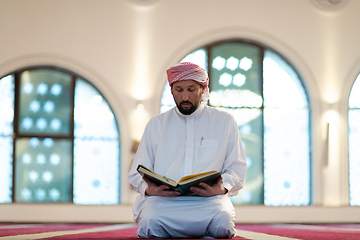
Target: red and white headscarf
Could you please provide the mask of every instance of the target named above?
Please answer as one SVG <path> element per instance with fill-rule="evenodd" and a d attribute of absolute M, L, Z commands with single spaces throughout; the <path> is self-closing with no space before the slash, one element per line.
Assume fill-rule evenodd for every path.
<path fill-rule="evenodd" d="M 204 87 L 205 91 L 202 95 L 201 101 L 205 104 L 206 104 L 209 97 L 209 90 L 208 86 L 209 80 L 208 75 L 205 69 L 204 69 L 198 65 L 190 62 L 183 62 L 170 67 L 167 71 L 168 81 L 170 86 L 175 82 L 185 80 L 193 80 Z"/>

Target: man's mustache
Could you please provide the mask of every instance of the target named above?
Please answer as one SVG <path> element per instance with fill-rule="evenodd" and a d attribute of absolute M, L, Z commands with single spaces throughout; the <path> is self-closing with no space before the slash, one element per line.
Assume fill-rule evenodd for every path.
<path fill-rule="evenodd" d="M 189 101 L 183 101 L 181 102 L 179 103 L 181 104 L 193 104 Z"/>

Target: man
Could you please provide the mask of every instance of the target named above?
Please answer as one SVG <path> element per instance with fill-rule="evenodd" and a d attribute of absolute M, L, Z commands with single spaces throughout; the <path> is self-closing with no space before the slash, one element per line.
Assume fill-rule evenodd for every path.
<path fill-rule="evenodd" d="M 140 238 L 198 238 L 202 237 L 219 238 L 232 238 L 235 234 L 235 212 L 229 197 L 236 195 L 243 185 L 246 169 L 246 162 L 236 122 L 233 117 L 229 114 L 206 105 L 208 95 L 208 75 L 204 69 L 195 64 L 186 62 L 175 65 L 167 70 L 168 81 L 171 87 L 171 92 L 177 106 L 170 110 L 151 119 L 147 124 L 129 175 L 129 182 L 140 194 L 137 198 L 133 207 L 134 219 L 139 226 L 137 233 Z M 202 182 L 201 185 L 204 189 L 192 187 L 191 190 L 199 196 L 177 196 L 181 193 L 174 191 L 168 191 L 166 185 L 158 186 L 139 174 L 136 169 L 139 163 L 159 174 L 177 181 L 184 176 L 214 170 L 219 170 L 223 176 L 212 187 Z"/>

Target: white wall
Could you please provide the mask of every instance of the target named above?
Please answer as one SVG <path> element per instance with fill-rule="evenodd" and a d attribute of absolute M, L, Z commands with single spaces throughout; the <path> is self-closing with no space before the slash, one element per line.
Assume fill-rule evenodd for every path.
<path fill-rule="evenodd" d="M 123 165 L 122 182 L 126 182 L 127 172 L 133 157 L 131 150 L 133 140 L 138 140 L 148 119 L 159 113 L 161 95 L 166 79 L 165 71 L 171 65 L 182 59 L 186 54 L 203 45 L 222 39 L 241 38 L 261 42 L 278 51 L 294 64 L 303 77 L 313 105 L 313 147 L 312 151 L 313 169 L 313 201 L 316 208 L 334 215 L 329 218 L 326 214 L 314 219 L 319 222 L 339 222 L 354 221 L 359 214 L 359 208 L 355 207 L 348 211 L 348 176 L 347 133 L 347 101 L 352 84 L 360 70 L 360 29 L 357 25 L 360 21 L 360 0 L 349 0 L 340 10 L 328 11 L 317 8 L 312 0 L 104 0 L 0 0 L 0 77 L 22 67 L 43 64 L 57 65 L 79 74 L 94 84 L 105 96 L 112 106 L 118 119 L 122 134 L 122 155 Z M 6 204 L 0 204 L 0 221 L 110 221 L 131 221 L 130 210 L 134 195 L 126 185 L 122 193 L 124 206 L 108 207 L 74 206 Z M 287 216 L 288 208 L 244 207 L 237 207 L 238 222 L 255 222 L 270 216 L 268 221 L 306 221 L 301 214 L 315 210 L 311 207 L 291 208 L 292 217 Z M 325 165 L 325 137 L 328 112 L 331 111 L 329 163 Z M 140 103 L 144 104 L 146 112 L 138 113 L 135 108 Z M 78 212 L 81 217 L 64 216 L 70 212 Z M 103 217 L 97 217 L 96 212 L 107 212 Z M 59 218 L 49 217 L 52 210 Z M 308 216 L 307 222 L 316 221 Z M 243 214 L 258 213 L 250 217 Z M 24 210 L 29 215 L 24 218 Z"/>

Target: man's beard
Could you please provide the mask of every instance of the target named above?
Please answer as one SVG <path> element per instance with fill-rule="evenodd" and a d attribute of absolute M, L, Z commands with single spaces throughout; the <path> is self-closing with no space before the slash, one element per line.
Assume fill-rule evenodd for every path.
<path fill-rule="evenodd" d="M 195 105 L 189 101 L 183 101 L 178 104 L 177 103 L 177 107 L 181 113 L 185 115 L 189 115 L 193 113 L 199 106 L 200 103 L 199 103 Z M 191 104 L 191 107 L 189 109 L 185 109 L 181 106 L 184 102 L 185 103 Z"/>

